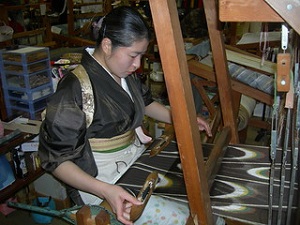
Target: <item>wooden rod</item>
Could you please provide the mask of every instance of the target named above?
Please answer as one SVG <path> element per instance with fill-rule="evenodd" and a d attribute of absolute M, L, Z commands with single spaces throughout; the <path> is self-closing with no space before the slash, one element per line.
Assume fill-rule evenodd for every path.
<path fill-rule="evenodd" d="M 199 224 L 212 225 L 213 221 L 209 192 L 205 171 L 202 148 L 199 131 L 196 122 L 196 113 L 191 88 L 191 84 L 184 47 L 184 44 L 181 31 L 176 3 L 174 0 L 149 0 L 161 60 L 170 102 L 172 112 L 172 116 L 176 137 L 182 165 L 191 214 L 194 221 Z"/>
<path fill-rule="evenodd" d="M 231 137 L 231 143 L 239 143 L 239 138 L 237 128 L 237 121 L 234 114 L 234 106 L 231 86 L 225 50 L 223 35 L 217 13 L 217 0 L 203 0 L 204 7 L 207 23 L 212 51 L 215 71 L 218 88 L 224 126 L 230 126 L 232 134 Z"/>
<path fill-rule="evenodd" d="M 207 160 L 205 165 L 206 173 L 208 180 L 209 187 L 211 187 L 213 183 L 215 177 L 218 171 L 220 166 L 226 149 L 229 143 L 231 134 L 230 129 L 230 127 L 226 126 L 228 127 L 224 127 L 219 135 L 215 144 Z"/>

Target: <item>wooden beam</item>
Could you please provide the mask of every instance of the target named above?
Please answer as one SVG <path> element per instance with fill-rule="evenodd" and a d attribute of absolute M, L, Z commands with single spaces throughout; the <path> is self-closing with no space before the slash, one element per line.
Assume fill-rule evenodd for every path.
<path fill-rule="evenodd" d="M 91 40 L 86 39 L 78 37 L 66 35 L 56 34 L 57 33 L 52 33 L 52 39 L 58 43 L 63 42 L 67 42 L 68 44 L 66 45 L 71 46 L 95 46 L 96 42 Z"/>
<path fill-rule="evenodd" d="M 0 20 L 6 24 L 7 25 L 9 25 L 8 12 L 5 5 L 4 4 L 0 4 Z"/>
<path fill-rule="evenodd" d="M 219 0 L 219 18 L 221 21 L 234 22 L 283 22 L 283 19 L 263 0 L 252 0 L 248 1 L 242 0 Z M 273 1 L 279 1 L 275 0 Z"/>
<path fill-rule="evenodd" d="M 43 35 L 45 33 L 46 29 L 47 28 L 39 28 L 34 30 L 28 31 L 27 31 L 16 33 L 13 34 L 13 39 L 24 38 L 30 37 L 32 36 Z"/>
<path fill-rule="evenodd" d="M 276 71 L 277 65 L 278 64 L 266 60 L 262 66 L 261 63 L 261 58 L 255 57 L 241 53 L 234 51 L 226 49 L 226 54 L 228 62 L 229 61 L 240 65 L 245 66 L 249 68 L 253 68 L 257 71 L 259 71 L 266 72 L 266 73 L 274 75 Z"/>
<path fill-rule="evenodd" d="M 194 222 L 198 224 L 212 225 L 213 223 L 209 192 L 205 171 L 203 154 L 199 131 L 196 122 L 196 112 L 191 89 L 191 85 L 187 62 L 177 9 L 175 0 L 149 0 L 157 40 L 169 98 L 172 111 L 172 117 L 179 151 L 182 165 L 191 214 Z"/>
<path fill-rule="evenodd" d="M 233 79 L 231 79 L 231 86 L 232 90 L 236 91 L 242 94 L 246 95 L 255 99 L 260 102 L 265 103 L 268 105 L 272 105 L 273 103 L 273 96 L 251 87 L 249 85 L 245 84 Z M 202 64 L 199 62 L 195 60 L 189 60 L 188 63 L 189 71 L 195 75 L 196 75 L 210 81 L 216 82 L 216 80 L 214 72 L 212 67 Z"/>
<path fill-rule="evenodd" d="M 205 13 L 206 17 L 212 51 L 215 70 L 217 84 L 218 86 L 219 96 L 224 126 L 229 126 L 231 129 L 232 138 L 231 139 L 231 143 L 239 143 L 239 139 L 238 135 L 236 118 L 233 111 L 234 105 L 232 95 L 232 91 L 231 87 L 225 50 L 223 36 L 217 13 L 217 4 L 216 0 L 203 0 Z"/>
<path fill-rule="evenodd" d="M 67 0 L 68 16 L 67 14 L 68 22 L 68 35 L 71 35 L 76 36 L 75 27 L 75 25 L 74 24 L 77 19 L 88 19 L 92 20 L 94 18 L 100 17 L 104 16 L 111 11 L 112 7 L 111 2 L 111 0 L 106 0 L 102 2 L 94 2 L 84 3 L 74 4 L 74 1 L 72 0 Z M 79 9 L 79 11 L 82 6 L 92 6 L 95 5 L 102 5 L 102 11 L 97 13 L 92 12 L 88 12 L 86 13 L 80 12 L 79 14 L 75 13 L 74 12 L 74 8 Z"/>
<path fill-rule="evenodd" d="M 206 172 L 209 185 L 211 187 L 214 181 L 216 175 L 221 165 L 222 160 L 229 143 L 230 139 L 230 135 L 231 135 L 229 127 L 224 127 L 221 132 L 215 144 L 214 145 L 208 158 L 205 165 Z"/>
<path fill-rule="evenodd" d="M 201 97 L 203 102 L 207 108 L 210 115 L 214 115 L 216 113 L 216 109 L 215 106 L 208 95 L 207 96 L 207 92 L 204 87 L 207 86 L 211 87 L 214 86 L 214 87 L 216 86 L 215 82 L 203 80 L 204 79 L 199 80 L 199 78 L 195 77 L 192 80 L 193 85 L 195 86 Z"/>
<path fill-rule="evenodd" d="M 234 80 L 232 80 L 231 85 L 232 85 L 232 89 L 236 91 L 254 99 L 255 99 L 260 102 L 265 103 L 270 106 L 273 105 L 273 96 L 251 87 L 250 86 Z"/>
<path fill-rule="evenodd" d="M 277 13 L 279 15 L 299 34 L 300 34 L 300 22 L 299 18 L 300 12 L 300 3 L 299 1 L 291 0 L 279 0 L 281 1 L 275 0 L 265 0 Z"/>
<path fill-rule="evenodd" d="M 188 63 L 189 72 L 190 72 L 209 81 L 217 82 L 216 81 L 215 73 L 213 67 L 207 65 L 202 63 L 197 60 L 191 59 L 193 60 L 189 60 Z"/>
<path fill-rule="evenodd" d="M 210 137 L 205 136 L 203 142 L 206 143 L 214 143 L 216 135 L 218 130 L 223 127 L 221 116 L 221 112 L 220 108 L 217 108 L 217 109 L 210 123 L 211 130 L 212 134 L 212 136 Z"/>
<path fill-rule="evenodd" d="M 74 4 L 73 0 L 66 0 L 67 2 L 67 7 L 68 13 L 67 17 L 68 25 L 68 35 L 74 35 L 75 26 L 74 25 L 74 13 L 73 8 L 74 10 Z"/>

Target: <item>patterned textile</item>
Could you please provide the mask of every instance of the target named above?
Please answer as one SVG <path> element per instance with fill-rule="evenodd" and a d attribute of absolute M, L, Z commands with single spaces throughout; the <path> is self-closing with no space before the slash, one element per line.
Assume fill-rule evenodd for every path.
<path fill-rule="evenodd" d="M 141 216 L 138 220 L 134 222 L 134 225 L 185 225 L 187 220 L 189 216 L 189 210 L 188 203 L 184 204 L 180 202 L 153 195 L 149 200 L 146 207 Z"/>
<path fill-rule="evenodd" d="M 228 146 L 222 162 L 210 192 L 212 209 L 214 214 L 221 217 L 228 218 L 252 224 L 267 224 L 268 214 L 269 188 L 269 175 L 271 163 L 269 157 L 270 148 L 244 145 Z M 153 195 L 162 196 L 169 199 L 175 199 L 180 202 L 187 202 L 185 186 L 176 142 L 171 142 L 161 153 L 154 157 L 150 158 L 149 156 L 151 145 L 122 177 L 117 183 L 136 195 L 142 187 L 149 173 L 156 169 L 159 174 L 160 180 L 153 194 Z M 282 150 L 278 149 L 276 155 L 275 180 L 274 178 L 273 220 L 276 221 L 279 195 L 281 160 Z M 290 169 L 291 152 L 287 151 L 288 157 L 286 168 L 285 185 L 283 203 L 283 219 L 281 224 L 284 224 L 286 207 L 289 199 Z M 295 185 L 293 203 L 293 215 L 295 215 L 298 191 L 298 180 Z M 202 144 L 204 159 L 206 159 L 213 145 L 209 144 Z"/>
<path fill-rule="evenodd" d="M 152 145 L 148 147 L 142 155 L 127 171 L 119 180 L 117 184 L 127 189 L 131 192 L 136 196 L 140 190 L 143 186 L 148 174 L 155 170 L 158 171 L 159 177 L 159 181 L 153 194 L 166 197 L 166 198 L 178 200 L 183 202 L 187 202 L 186 198 L 186 194 L 181 167 L 180 160 L 177 147 L 175 142 L 173 142 L 157 155 L 150 158 L 150 152 L 151 146 L 155 145 L 158 140 L 155 140 Z"/>
<path fill-rule="evenodd" d="M 269 147 L 264 147 L 238 145 L 236 146 L 229 146 L 223 159 L 221 167 L 215 179 L 213 187 L 210 192 L 212 204 L 213 212 L 217 215 L 253 224 L 267 224 L 268 220 L 269 188 L 269 174 L 270 170 Z M 273 204 L 273 224 L 275 223 L 277 214 L 279 196 L 280 180 L 281 160 L 282 150 L 278 148 L 277 152 L 274 183 Z M 291 170 L 290 164 L 291 160 L 291 152 L 287 151 L 288 159 L 286 166 L 286 171 L 283 204 L 283 221 L 279 224 L 285 224 L 285 218 L 286 208 L 289 199 L 288 195 L 289 195 L 290 174 Z M 297 205 L 298 183 L 296 183 L 293 201 L 293 206 L 296 207 Z M 296 213 L 294 209 L 294 214 Z"/>
<path fill-rule="evenodd" d="M 228 62 L 228 67 L 229 73 L 231 77 L 254 88 L 269 94 L 273 95 L 274 89 L 274 80 L 272 76 L 269 76 L 247 68 L 231 62 Z M 188 54 L 192 54 L 197 55 L 203 64 L 213 67 L 213 62 L 212 57 L 209 53 L 211 49 L 210 43 L 209 40 L 205 40 L 189 49 L 185 52 Z"/>
<path fill-rule="evenodd" d="M 274 88 L 274 81 L 273 77 L 269 76 L 263 74 L 246 68 L 237 64 L 228 62 L 228 66 L 229 72 L 231 76 L 232 77 L 254 88 L 264 92 L 268 94 L 272 94 L 273 96 Z"/>

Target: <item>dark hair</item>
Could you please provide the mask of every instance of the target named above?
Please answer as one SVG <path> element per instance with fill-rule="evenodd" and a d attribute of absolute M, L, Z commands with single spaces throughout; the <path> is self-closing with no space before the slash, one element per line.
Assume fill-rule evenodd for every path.
<path fill-rule="evenodd" d="M 151 33 L 149 27 L 147 23 L 143 18 L 140 13 L 131 7 L 127 6 L 121 6 L 114 9 L 104 17 L 98 34 L 97 43 L 97 47 L 105 37 L 109 38 L 111 40 L 113 48 L 120 47 L 127 47 L 132 46 L 133 42 L 141 40 L 145 38 L 150 41 L 151 37 Z"/>

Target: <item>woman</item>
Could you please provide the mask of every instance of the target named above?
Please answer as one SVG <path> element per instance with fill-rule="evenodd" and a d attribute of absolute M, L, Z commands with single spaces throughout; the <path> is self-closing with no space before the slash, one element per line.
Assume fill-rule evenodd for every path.
<path fill-rule="evenodd" d="M 140 67 L 142 55 L 146 52 L 151 35 L 148 26 L 139 13 L 129 7 L 123 6 L 113 9 L 103 20 L 100 28 L 96 49 L 88 48 L 84 51 L 81 64 L 88 75 L 92 86 L 94 98 L 94 111 L 92 123 L 87 127 L 83 104 L 80 82 L 74 74 L 70 73 L 63 78 L 58 85 L 56 93 L 52 96 L 47 106 L 47 112 L 41 128 L 39 153 L 42 163 L 42 167 L 71 187 L 69 194 L 71 198 L 77 205 L 88 204 L 99 204 L 102 199 L 106 199 L 117 216 L 118 220 L 125 224 L 133 224 L 129 219 L 130 206 L 142 204 L 122 188 L 113 184 L 141 154 L 145 148 L 137 136 L 147 141 L 148 137 L 140 133 L 136 136 L 134 130 L 141 131 L 140 127 L 145 114 L 153 118 L 167 123 L 171 123 L 170 111 L 162 105 L 152 100 L 151 95 L 147 87 L 143 85 L 138 78 L 134 75 L 134 71 Z M 200 130 L 205 130 L 210 136 L 210 128 L 204 120 L 198 118 L 197 120 Z M 119 139 L 126 140 L 115 148 L 102 147 L 107 143 L 114 142 Z"/>

